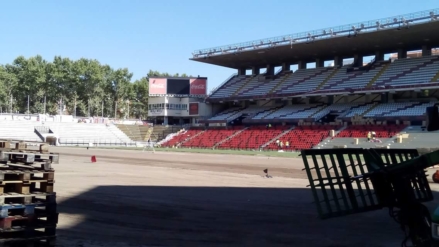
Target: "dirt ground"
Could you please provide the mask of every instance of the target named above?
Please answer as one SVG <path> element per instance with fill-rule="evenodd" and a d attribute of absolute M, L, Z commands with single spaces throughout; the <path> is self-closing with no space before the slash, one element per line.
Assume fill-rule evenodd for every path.
<path fill-rule="evenodd" d="M 105 150 L 78 148 L 52 148 L 52 152 L 59 152 L 61 156 L 60 164 L 56 164 L 55 187 L 58 198 L 60 217 L 58 228 L 58 246 L 70 247 L 77 246 L 89 247 L 158 246 L 283 246 L 332 247 L 355 246 L 360 247 L 399 246 L 404 236 L 398 225 L 390 218 L 386 210 L 333 219 L 323 220 L 318 219 L 311 192 L 306 186 L 308 184 L 301 159 L 287 158 L 158 152 L 154 154 L 150 152 L 119 150 Z M 274 178 L 262 178 L 265 167 Z M 97 156 L 97 163 L 90 163 L 91 155 Z M 427 205 L 432 209 L 437 205 L 436 201 Z M 434 191 L 439 189 L 436 184 L 431 184 Z"/>

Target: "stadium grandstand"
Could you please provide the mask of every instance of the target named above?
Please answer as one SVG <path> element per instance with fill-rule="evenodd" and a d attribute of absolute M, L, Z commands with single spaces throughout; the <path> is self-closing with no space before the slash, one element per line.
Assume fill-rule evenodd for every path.
<path fill-rule="evenodd" d="M 232 75 L 207 95 L 207 77 L 175 78 L 149 78 L 148 122 L 136 120 L 119 120 L 103 118 L 79 118 L 62 114 L 54 116 L 38 115 L 1 114 L 0 135 L 2 139 L 34 141 L 47 141 L 59 146 L 134 146 L 151 143 L 166 147 L 276 151 L 296 151 L 309 148 L 346 147 L 382 147 L 389 148 L 438 147 L 438 133 L 425 133 L 426 108 L 439 103 L 439 41 L 439 9 L 425 11 L 324 29 L 193 51 L 192 61 L 236 69 L 237 73 Z"/>
<path fill-rule="evenodd" d="M 419 143 L 425 134 L 426 108 L 435 105 L 439 96 L 439 47 L 438 19 L 439 9 L 425 11 L 318 30 L 193 51 L 191 60 L 204 63 L 236 69 L 237 73 L 228 78 L 205 98 L 205 102 L 210 108 L 211 116 L 198 119 L 189 130 L 182 130 L 169 136 L 159 143 L 163 146 L 170 147 L 221 149 L 286 150 L 294 151 L 309 148 L 364 146 L 403 147 L 423 146 Z M 439 146 L 438 142 L 430 141 L 428 145 Z M 439 136 L 429 133 L 433 139 Z"/>

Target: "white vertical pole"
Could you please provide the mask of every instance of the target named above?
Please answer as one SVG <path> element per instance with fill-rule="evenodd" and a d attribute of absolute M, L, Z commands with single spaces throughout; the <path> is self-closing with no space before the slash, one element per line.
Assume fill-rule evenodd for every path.
<path fill-rule="evenodd" d="M 44 97 L 44 114 L 43 112 L 44 116 L 46 112 L 46 94 Z"/>

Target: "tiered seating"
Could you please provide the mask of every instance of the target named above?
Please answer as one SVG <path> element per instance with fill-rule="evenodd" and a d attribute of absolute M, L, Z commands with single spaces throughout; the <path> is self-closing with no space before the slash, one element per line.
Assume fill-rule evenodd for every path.
<path fill-rule="evenodd" d="M 291 75 L 288 79 L 284 81 L 282 85 L 278 87 L 274 93 L 278 94 L 293 93 L 297 92 L 298 87 L 299 88 L 303 89 L 304 92 L 314 90 L 312 89 L 315 89 L 308 85 L 307 81 L 313 78 L 325 73 L 329 73 L 329 68 L 316 68 L 312 69 L 302 69 L 298 70 Z M 299 84 L 303 83 L 304 87 L 303 86 L 297 87 Z M 313 83 L 318 85 L 319 82 L 315 82 Z M 322 76 L 325 78 L 327 77 Z"/>
<path fill-rule="evenodd" d="M 370 131 L 375 131 L 376 133 L 376 137 L 379 138 L 390 138 L 394 136 L 398 133 L 402 131 L 407 126 L 403 125 L 350 125 L 336 136 L 338 138 L 346 137 L 359 138 L 363 138 L 367 137 L 367 133 Z"/>
<path fill-rule="evenodd" d="M 284 126 L 275 126 L 268 128 L 265 126 L 254 126 L 243 131 L 232 138 L 220 144 L 217 148 L 226 149 L 259 149 L 263 145 L 282 133 L 290 127 Z"/>
<path fill-rule="evenodd" d="M 439 68 L 439 57 L 435 56 L 426 56 L 428 57 L 411 58 L 403 59 L 399 59 L 392 63 L 385 72 L 381 75 L 379 79 L 375 81 L 374 86 L 402 85 L 412 85 L 418 83 L 428 83 L 434 76 L 438 72 Z"/>
<path fill-rule="evenodd" d="M 142 139 L 142 137 L 138 125 L 134 125 L 118 124 L 117 127 L 123 132 L 132 140 L 137 141 L 141 141 Z"/>
<path fill-rule="evenodd" d="M 309 105 L 288 105 L 273 112 L 268 115 L 263 114 L 259 114 L 252 118 L 255 119 L 263 119 L 261 118 L 268 119 L 296 119 L 305 118 L 310 116 L 316 112 L 323 107 L 320 105 L 313 104 Z M 302 113 L 299 112 L 304 112 Z"/>
<path fill-rule="evenodd" d="M 239 131 L 243 129 L 244 128 L 239 126 L 237 127 L 230 128 L 226 130 L 207 130 L 199 135 L 187 141 L 182 144 L 182 147 L 201 148 L 211 148 L 216 144 L 221 141 L 229 137 Z"/>
<path fill-rule="evenodd" d="M 123 143 L 129 143 L 133 142 L 133 140 L 127 136 L 124 132 L 120 130 L 117 126 L 113 125 L 108 125 L 107 128 L 115 137 Z"/>
<path fill-rule="evenodd" d="M 387 116 L 390 117 L 410 116 L 421 116 L 425 114 L 426 112 L 426 108 L 434 105 L 437 102 L 431 102 L 427 103 L 423 103 L 419 105 L 415 105 L 412 107 L 394 112 L 389 113 Z"/>
<path fill-rule="evenodd" d="M 40 122 L 23 120 L 25 121 L 10 121 L 6 120 L 8 121 L 0 121 L 0 139 L 20 140 L 27 141 L 41 141 L 41 139 L 34 132 L 34 127 L 36 126 L 40 126 L 41 124 Z"/>
<path fill-rule="evenodd" d="M 67 123 L 46 123 L 51 129 L 59 138 L 59 143 L 63 145 L 86 145 L 89 143 L 98 143 L 101 145 L 119 145 L 128 144 L 126 145 L 134 144 L 122 131 L 115 126 L 107 126 L 104 124 L 89 124 Z"/>
<path fill-rule="evenodd" d="M 319 85 L 333 72 L 335 68 L 331 68 L 325 67 L 327 68 L 319 68 L 317 73 L 313 77 L 309 78 L 302 82 L 294 86 L 294 91 L 297 92 L 303 93 L 312 91 L 316 90 Z"/>
<path fill-rule="evenodd" d="M 259 76 L 254 76 L 245 86 L 240 89 L 236 93 L 237 96 L 241 96 L 249 94 L 250 95 L 254 95 L 253 92 L 254 89 L 259 87 L 263 85 L 265 83 L 265 79 L 264 81 L 259 81 Z M 264 75 L 259 75 L 262 76 Z"/>
<path fill-rule="evenodd" d="M 369 112 L 364 115 L 364 117 L 387 116 L 391 113 L 398 112 L 396 111 L 407 109 L 414 106 L 415 104 L 419 104 L 420 103 L 408 102 L 394 102 L 390 103 L 380 104 L 373 109 Z"/>
<path fill-rule="evenodd" d="M 346 68 L 344 68 L 338 73 L 342 74 L 340 79 L 338 80 L 340 81 L 344 79 L 345 81 L 340 83 L 336 83 L 329 87 L 325 87 L 325 89 L 336 90 L 348 88 L 365 88 L 370 81 L 383 69 L 383 66 L 387 63 L 385 62 L 377 62 L 376 64 L 372 65 L 372 67 L 368 71 L 346 72 Z M 350 78 L 348 79 L 345 78 Z"/>
<path fill-rule="evenodd" d="M 344 116 L 345 117 L 352 117 L 356 115 L 361 115 L 363 114 L 372 107 L 375 103 L 369 103 L 371 104 L 367 104 L 356 107 L 351 108 Z"/>
<path fill-rule="evenodd" d="M 312 108 L 301 111 L 291 115 L 285 116 L 285 118 L 294 119 L 304 119 L 309 118 L 314 114 L 321 110 L 321 109 L 325 107 L 324 105 L 320 105 L 322 106 L 317 106 Z"/>
<path fill-rule="evenodd" d="M 344 88 L 343 86 L 340 86 L 342 80 L 347 80 L 351 74 L 346 73 L 346 69 L 351 65 L 345 65 L 338 69 L 338 70 L 325 84 L 321 89 L 322 90 L 331 90 L 337 88 L 337 89 Z"/>
<path fill-rule="evenodd" d="M 178 134 L 168 141 L 162 144 L 161 146 L 166 147 L 172 147 L 186 140 L 187 139 L 192 137 L 198 134 L 204 130 L 188 130 Z"/>
<path fill-rule="evenodd" d="M 337 103 L 328 106 L 318 112 L 314 115 L 312 117 L 316 120 L 318 120 L 330 113 L 333 112 L 343 112 L 348 110 L 353 107 L 358 105 L 360 103 L 347 103 L 341 104 Z"/>
<path fill-rule="evenodd" d="M 230 97 L 241 87 L 244 82 L 249 76 L 243 75 L 239 76 L 236 76 L 232 78 L 221 87 L 214 92 L 210 97 L 213 98 L 225 98 Z"/>
<path fill-rule="evenodd" d="M 237 118 L 245 114 L 251 115 L 261 113 L 259 114 L 263 114 L 270 110 L 274 108 L 273 106 L 249 106 L 249 107 L 242 109 L 244 108 L 232 108 L 223 112 L 222 112 L 215 116 L 207 120 L 209 120 L 209 121 L 213 120 L 217 121 L 219 120 L 223 121 L 225 120 L 229 121 Z"/>
<path fill-rule="evenodd" d="M 290 144 L 290 148 L 283 147 L 283 150 L 298 150 L 309 149 L 313 147 L 322 141 L 329 136 L 329 131 L 334 129 L 338 129 L 338 126 L 326 125 L 320 126 L 299 126 L 290 131 L 278 139 L 285 144 L 287 140 Z M 279 148 L 275 142 L 271 142 L 265 149 L 272 150 L 278 150 Z"/>
<path fill-rule="evenodd" d="M 226 120 L 230 118 L 243 110 L 242 109 L 241 107 L 232 107 L 234 108 L 230 108 L 208 119 L 209 120 L 215 121 L 222 120 L 220 121 Z"/>
<path fill-rule="evenodd" d="M 416 58 L 398 59 L 389 65 L 387 61 L 380 61 L 373 64 L 369 70 L 349 72 L 346 72 L 347 66 L 342 67 L 318 90 L 337 90 L 349 88 L 365 88 L 378 75 L 380 76 L 369 86 L 376 87 L 399 85 L 411 85 L 419 83 L 426 83 L 431 82 L 439 70 L 439 56 L 427 56 Z M 285 73 L 280 74 L 277 78 L 269 82 L 261 82 L 255 77 L 243 88 L 239 92 L 236 96 L 260 96 L 272 91 L 281 81 L 283 83 L 277 87 L 273 94 L 303 93 L 313 91 L 333 73 L 335 68 L 321 67 L 323 68 L 300 69 L 291 74 Z M 212 94 L 211 98 L 224 98 L 231 97 L 251 76 L 244 75 L 234 77 Z M 386 66 L 385 70 L 382 69 Z"/>
<path fill-rule="evenodd" d="M 283 72 L 277 76 L 277 78 L 271 81 L 263 83 L 259 86 L 255 88 L 250 91 L 246 92 L 241 95 L 245 96 L 256 96 L 265 95 L 269 92 L 275 88 L 275 86 L 279 84 L 284 78 L 292 75 L 291 73 Z"/>

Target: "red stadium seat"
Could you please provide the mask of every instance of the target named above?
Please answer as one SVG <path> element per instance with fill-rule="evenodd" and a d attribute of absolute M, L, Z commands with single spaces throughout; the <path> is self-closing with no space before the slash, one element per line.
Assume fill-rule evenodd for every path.
<path fill-rule="evenodd" d="M 357 138 L 366 138 L 369 131 L 375 131 L 376 133 L 376 137 L 379 138 L 390 138 L 394 136 L 408 126 L 402 125 L 351 125 L 339 133 L 336 137 L 339 138 L 344 138 L 348 137 Z"/>
<path fill-rule="evenodd" d="M 181 133 L 173 137 L 173 138 L 162 144 L 162 147 L 171 147 L 175 146 L 184 141 L 194 136 L 203 131 L 204 130 L 188 130 L 188 131 Z"/>
<path fill-rule="evenodd" d="M 211 129 L 207 130 L 199 135 L 187 141 L 182 144 L 182 147 L 193 148 L 210 148 L 214 147 L 217 143 L 231 136 L 237 132 L 245 128 L 243 127 L 240 126 L 236 127 L 230 127 L 227 129 Z"/>
<path fill-rule="evenodd" d="M 279 135 L 290 127 L 284 126 L 275 126 L 268 129 L 266 126 L 254 126 L 249 128 L 238 134 L 232 138 L 220 144 L 217 148 L 224 149 L 259 149 L 263 145 L 268 142 L 272 139 Z"/>
<path fill-rule="evenodd" d="M 329 130 L 336 130 L 340 128 L 340 126 L 325 125 L 323 126 L 299 126 L 290 131 L 286 134 L 279 138 L 280 141 L 284 143 L 282 150 L 293 150 L 297 151 L 305 149 L 309 149 L 313 147 L 322 141 L 329 136 Z M 266 147 L 266 150 L 277 150 L 281 149 L 277 146 L 276 142 L 272 142 L 271 144 Z M 285 145 L 285 144 L 288 141 L 290 145 L 288 148 Z"/>

